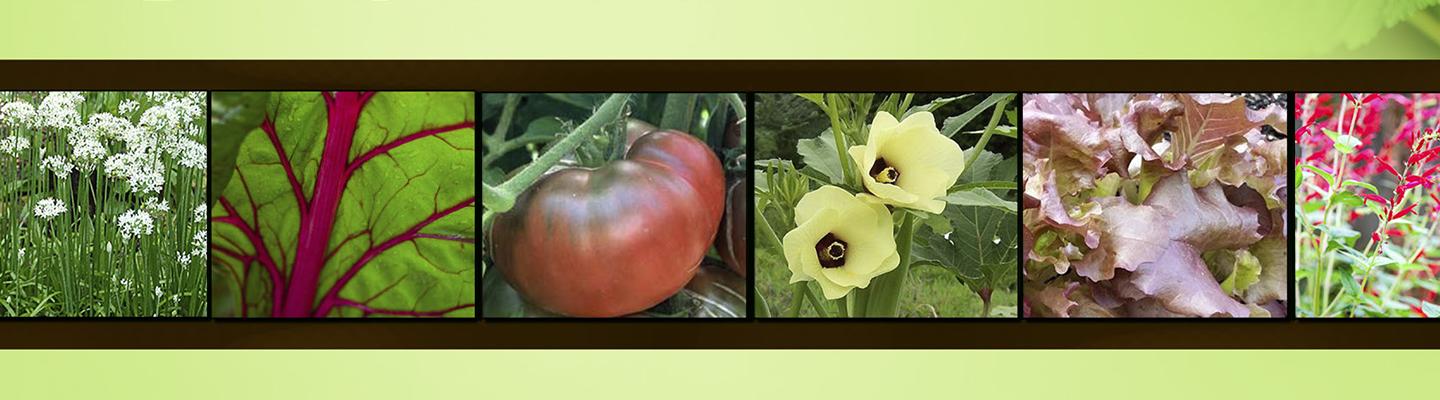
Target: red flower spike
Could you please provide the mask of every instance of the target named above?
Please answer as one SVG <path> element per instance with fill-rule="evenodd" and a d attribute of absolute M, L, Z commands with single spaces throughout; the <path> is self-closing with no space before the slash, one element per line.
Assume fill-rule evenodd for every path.
<path fill-rule="evenodd" d="M 1440 168 L 1440 164 L 1431 167 L 1419 175 L 1427 180 Z"/>
<path fill-rule="evenodd" d="M 1342 94 L 1351 102 L 1354 103 L 1359 103 L 1359 101 L 1353 94 L 1347 92 Z"/>
<path fill-rule="evenodd" d="M 1396 188 L 1395 193 L 1399 194 L 1404 192 L 1421 184 L 1419 182 L 1408 182 Z"/>
<path fill-rule="evenodd" d="M 1368 103 L 1372 101 L 1380 98 L 1380 94 L 1371 94 L 1364 97 L 1361 102 L 1364 103 Z"/>
<path fill-rule="evenodd" d="M 1377 243 L 1381 242 L 1380 234 L 1377 232 L 1373 232 L 1371 236 L 1371 238 L 1372 242 Z"/>
<path fill-rule="evenodd" d="M 1407 164 L 1422 164 L 1434 158 L 1439 151 L 1440 153 L 1440 147 L 1435 147 L 1424 151 L 1412 154 L 1407 160 Z"/>
<path fill-rule="evenodd" d="M 1384 204 L 1388 206 L 1390 203 L 1389 199 L 1377 195 L 1366 193 L 1362 193 L 1360 196 L 1368 201 L 1372 201 Z"/>
<path fill-rule="evenodd" d="M 1392 166 L 1385 162 L 1381 162 L 1377 161 L 1377 164 L 1379 168 L 1394 175 L 1394 176 L 1399 177 L 1401 174 L 1395 170 Z"/>
<path fill-rule="evenodd" d="M 1415 209 L 1418 204 L 1413 204 L 1408 207 L 1396 213 L 1392 213 L 1389 219 L 1390 220 L 1398 219 L 1403 217 L 1410 213 Z"/>

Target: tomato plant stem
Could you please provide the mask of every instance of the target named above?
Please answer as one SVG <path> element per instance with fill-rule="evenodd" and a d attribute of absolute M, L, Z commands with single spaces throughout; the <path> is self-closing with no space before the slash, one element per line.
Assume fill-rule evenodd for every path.
<path fill-rule="evenodd" d="M 496 212 L 504 212 L 512 208 L 516 197 L 532 185 L 565 156 L 589 140 L 602 127 L 612 123 L 623 115 L 622 111 L 630 94 L 613 94 L 598 107 L 594 114 L 562 139 L 555 143 L 541 155 L 510 179 L 497 187 L 482 183 L 482 201 L 486 209 Z"/>

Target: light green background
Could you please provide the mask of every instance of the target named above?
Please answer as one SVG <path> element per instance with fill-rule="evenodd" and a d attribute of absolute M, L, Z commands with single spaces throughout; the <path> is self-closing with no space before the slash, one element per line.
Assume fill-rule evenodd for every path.
<path fill-rule="evenodd" d="M 1353 58 L 1357 57 L 1436 58 L 1440 49 L 1406 21 L 1415 10 L 1440 0 L 1219 0 L 1185 1 L 1129 0 L 546 0 L 63 0 L 5 0 L 0 7 L 0 58 L 209 59 L 334 59 L 338 58 L 389 59 L 798 59 L 1030 59 Z"/>
<path fill-rule="evenodd" d="M 1437 58 L 1440 49 L 1408 20 L 1415 10 L 1440 0 L 1215 0 L 1193 1 L 1121 0 L 864 0 L 510 0 L 506 1 L 438 0 L 6 0 L 0 4 L 0 58 L 27 59 L 1071 59 Z M 1054 399 L 1375 398 L 1423 398 L 1407 394 L 1430 388 L 1438 354 L 1431 351 L 426 351 L 0 351 L 0 398 L 184 399 L 369 398 L 623 399 L 878 398 Z"/>
<path fill-rule="evenodd" d="M 829 399 L 1169 399 L 1407 399 L 1422 391 L 1432 393 L 1436 351 L 772 351 L 275 351 L 0 351 L 0 396 L 11 399 L 73 398 L 202 399 L 213 400 L 246 399 L 612 399 Z"/>

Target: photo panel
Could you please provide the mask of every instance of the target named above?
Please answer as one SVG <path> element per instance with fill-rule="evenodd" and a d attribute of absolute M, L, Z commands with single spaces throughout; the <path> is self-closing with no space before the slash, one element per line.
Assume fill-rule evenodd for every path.
<path fill-rule="evenodd" d="M 0 92 L 0 317 L 37 318 L 207 318 L 207 290 L 205 269 L 207 164 L 206 92 L 54 92 Z"/>
<path fill-rule="evenodd" d="M 762 318 L 1016 318 L 1019 313 L 1016 281 L 1019 249 L 1018 198 L 1018 100 L 1014 93 L 759 93 L 756 100 L 755 204 L 760 216 L 755 219 L 757 313 Z"/>
<path fill-rule="evenodd" d="M 1283 318 L 1289 315 L 1288 174 L 1288 95 L 1280 93 L 1214 94 L 1184 93 L 1139 94 L 1121 93 L 1029 94 L 1023 95 L 1024 187 L 1024 227 L 1026 260 L 1023 275 L 1026 318 Z"/>
<path fill-rule="evenodd" d="M 1299 318 L 1423 318 L 1440 316 L 1436 298 L 1439 287 L 1440 255 L 1434 251 L 1438 242 L 1436 228 L 1440 202 L 1434 181 L 1440 147 L 1435 146 L 1440 93 L 1301 93 L 1296 95 L 1299 159 L 1295 190 L 1298 206 L 1296 287 Z"/>
<path fill-rule="evenodd" d="M 487 319 L 543 318 L 748 318 L 749 256 L 747 235 L 749 210 L 747 99 L 740 93 L 485 93 L 481 95 L 482 179 L 486 190 L 482 225 L 486 233 L 482 264 L 483 317 Z"/>
<path fill-rule="evenodd" d="M 473 92 L 213 92 L 212 190 L 210 260 L 213 313 L 215 318 L 472 318 L 476 315 L 475 244 L 475 105 Z"/>

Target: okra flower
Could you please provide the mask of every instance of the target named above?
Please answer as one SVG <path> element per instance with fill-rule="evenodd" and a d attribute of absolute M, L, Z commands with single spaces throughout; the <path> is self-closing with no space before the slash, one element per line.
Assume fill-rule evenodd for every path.
<path fill-rule="evenodd" d="M 940 199 L 957 180 L 964 168 L 964 154 L 959 145 L 939 132 L 932 114 L 928 112 L 918 112 L 898 121 L 888 112 L 878 112 L 871 125 L 867 144 L 850 147 L 849 153 L 859 167 L 865 189 L 886 204 L 937 213 L 943 212 L 946 203 Z"/>
<path fill-rule="evenodd" d="M 795 208 L 796 228 L 785 235 L 783 244 L 788 265 L 792 273 L 791 283 L 814 280 L 818 283 L 827 299 L 836 299 L 846 296 L 852 289 L 868 287 L 872 278 L 894 270 L 900 262 L 893 236 L 893 220 L 888 208 L 871 197 L 853 195 L 841 188 L 827 185 L 804 195 Z"/>

